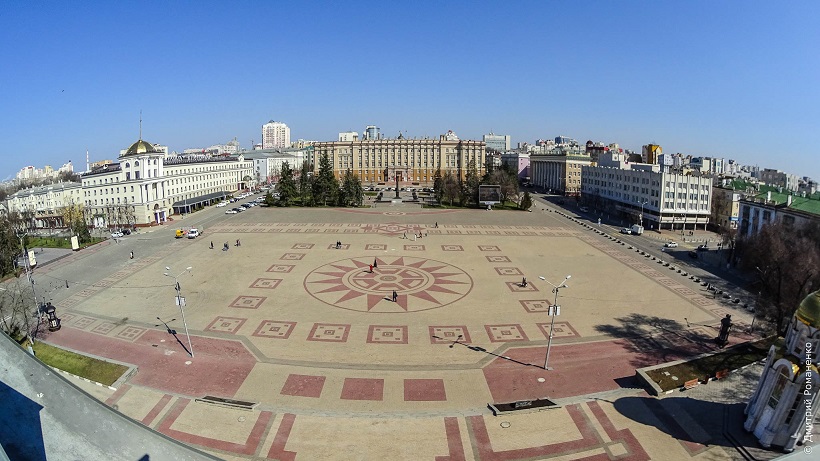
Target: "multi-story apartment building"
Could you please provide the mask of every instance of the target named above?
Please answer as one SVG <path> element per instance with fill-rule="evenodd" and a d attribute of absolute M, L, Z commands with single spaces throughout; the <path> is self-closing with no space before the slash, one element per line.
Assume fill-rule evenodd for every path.
<path fill-rule="evenodd" d="M 349 142 L 358 140 L 359 136 L 358 132 L 354 131 L 349 131 L 345 132 L 340 132 L 338 136 L 338 141 L 345 142 Z"/>
<path fill-rule="evenodd" d="M 530 154 L 523 152 L 509 151 L 504 153 L 500 154 L 501 163 L 507 166 L 511 171 L 515 171 L 519 181 L 526 181 L 530 180 Z"/>
<path fill-rule="evenodd" d="M 139 139 L 119 157 L 118 162 L 105 165 L 82 175 L 82 200 L 93 224 L 97 226 L 123 225 L 130 224 L 143 225 L 166 222 L 169 216 L 194 210 L 222 199 L 227 195 L 254 184 L 253 163 L 241 155 L 214 157 L 206 155 L 184 156 L 170 156 L 157 150 L 153 144 Z"/>
<path fill-rule="evenodd" d="M 280 177 L 283 164 L 287 163 L 292 170 L 294 170 L 295 175 L 299 174 L 303 162 L 307 161 L 310 163 L 312 156 L 313 147 L 309 146 L 301 149 L 294 148 L 270 150 L 263 150 L 247 151 L 243 152 L 244 158 L 253 162 L 254 178 L 258 184 L 265 183 L 269 184 L 278 182 Z"/>
<path fill-rule="evenodd" d="M 436 170 L 440 168 L 442 176 L 448 171 L 463 179 L 470 161 L 474 162 L 479 175 L 483 174 L 485 145 L 484 141 L 468 140 L 461 140 L 451 131 L 437 139 L 423 138 L 412 139 L 401 137 L 389 139 L 366 139 L 354 141 L 346 141 L 318 142 L 314 144 L 314 170 L 318 171 L 320 158 L 327 153 L 336 177 L 340 178 L 349 170 L 358 175 L 361 180 L 366 183 L 388 182 L 392 183 L 397 180 L 401 183 L 416 183 L 432 184 Z"/>
<path fill-rule="evenodd" d="M 739 225 L 739 235 L 746 237 L 751 236 L 758 232 L 765 225 L 780 220 L 785 226 L 801 226 L 807 223 L 820 221 L 820 200 L 815 196 L 801 197 L 768 191 L 758 195 L 740 200 Z"/>
<path fill-rule="evenodd" d="M 500 153 L 504 153 L 509 151 L 511 147 L 511 141 L 509 135 L 497 135 L 491 132 L 492 133 L 483 136 L 483 141 L 485 142 L 487 151 L 492 151 Z"/>
<path fill-rule="evenodd" d="M 797 191 L 799 181 L 796 175 L 786 173 L 779 170 L 766 168 L 759 172 L 759 179 L 766 184 L 772 186 L 779 187 L 787 191 Z"/>
<path fill-rule="evenodd" d="M 712 180 L 709 176 L 662 171 L 658 165 L 628 163 L 623 154 L 610 152 L 600 158 L 597 166 L 582 166 L 582 201 L 598 209 L 609 211 L 642 223 L 649 228 L 693 229 L 698 225 L 706 226 L 709 222 L 711 214 Z"/>
<path fill-rule="evenodd" d="M 47 185 L 23 189 L 18 191 L 7 198 L 8 209 L 19 213 L 27 219 L 31 220 L 30 225 L 36 229 L 61 229 L 66 227 L 63 217 L 63 209 L 69 206 L 83 204 L 82 184 L 78 182 L 62 182 Z"/>
<path fill-rule="evenodd" d="M 713 187 L 712 212 L 712 223 L 720 229 L 737 229 L 739 220 L 740 203 L 743 193 L 729 188 L 717 187 Z"/>
<path fill-rule="evenodd" d="M 566 149 L 556 148 L 546 154 L 530 154 L 530 180 L 533 185 L 561 194 L 574 196 L 579 194 L 581 190 L 582 168 L 591 164 L 591 158 L 589 154 L 579 149 Z"/>
<path fill-rule="evenodd" d="M 290 138 L 290 128 L 285 123 L 272 120 L 262 126 L 262 149 L 268 149 L 283 148 L 290 147 L 291 143 Z"/>

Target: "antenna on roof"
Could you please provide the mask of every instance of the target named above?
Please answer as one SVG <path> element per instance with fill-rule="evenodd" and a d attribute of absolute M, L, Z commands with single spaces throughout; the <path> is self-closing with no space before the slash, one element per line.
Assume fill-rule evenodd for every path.
<path fill-rule="evenodd" d="M 139 128 L 139 140 L 141 140 L 142 124 L 142 111 L 140 110 Z"/>

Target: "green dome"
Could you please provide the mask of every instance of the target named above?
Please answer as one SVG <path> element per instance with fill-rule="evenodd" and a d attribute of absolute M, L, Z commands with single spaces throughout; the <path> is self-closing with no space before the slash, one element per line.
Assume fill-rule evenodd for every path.
<path fill-rule="evenodd" d="M 808 295 L 800 304 L 795 314 L 798 320 L 809 326 L 820 329 L 820 290 Z"/>
<path fill-rule="evenodd" d="M 140 139 L 136 142 L 132 144 L 122 156 L 128 156 L 141 154 L 148 153 L 153 153 L 157 151 L 153 144 L 146 141 Z"/>

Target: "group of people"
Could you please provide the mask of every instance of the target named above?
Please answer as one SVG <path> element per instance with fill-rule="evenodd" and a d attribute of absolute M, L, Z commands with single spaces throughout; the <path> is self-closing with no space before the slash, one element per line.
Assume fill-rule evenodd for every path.
<path fill-rule="evenodd" d="M 226 241 L 223 245 L 222 251 L 228 251 L 229 249 L 229 245 Z M 237 247 L 241 246 L 241 244 L 240 239 L 237 239 L 235 245 Z M 214 245 L 212 240 L 209 246 L 210 249 L 214 249 Z"/>
<path fill-rule="evenodd" d="M 341 249 L 342 245 L 341 241 L 337 240 L 336 245 L 336 249 Z"/>

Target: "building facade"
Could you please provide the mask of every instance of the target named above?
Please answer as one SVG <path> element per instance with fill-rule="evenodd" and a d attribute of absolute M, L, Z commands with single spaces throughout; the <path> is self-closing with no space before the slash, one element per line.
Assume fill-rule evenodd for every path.
<path fill-rule="evenodd" d="M 342 178 L 348 169 L 357 175 L 363 183 L 393 183 L 397 180 L 402 183 L 432 184 L 436 170 L 440 168 L 442 176 L 448 171 L 463 179 L 470 161 L 474 162 L 479 176 L 485 171 L 483 163 L 485 145 L 483 141 L 461 140 L 450 130 L 446 135 L 442 135 L 437 139 L 422 138 L 412 139 L 401 137 L 389 139 L 368 139 L 353 141 L 318 142 L 314 144 L 314 170 L 318 172 L 320 157 L 327 154 L 337 178 Z"/>
<path fill-rule="evenodd" d="M 497 135 L 491 132 L 492 133 L 483 136 L 483 140 L 486 144 L 486 148 L 488 151 L 492 151 L 500 153 L 504 153 L 508 152 L 511 148 L 511 140 L 509 135 Z"/>
<path fill-rule="evenodd" d="M 290 128 L 285 123 L 272 120 L 262 126 L 262 149 L 268 149 L 283 148 L 290 147 L 291 143 L 290 138 Z"/>
<path fill-rule="evenodd" d="M 240 155 L 215 157 L 205 155 L 187 156 L 170 156 L 157 150 L 153 144 L 140 140 L 129 147 L 119 158 L 117 163 L 112 163 L 82 175 L 82 201 L 88 214 L 90 223 L 96 227 L 106 226 L 145 225 L 165 222 L 173 214 L 186 213 L 221 200 L 236 191 L 250 187 L 254 184 L 253 163 Z"/>
<path fill-rule="evenodd" d="M 675 230 L 695 229 L 699 225 L 704 227 L 710 223 L 712 194 L 712 178 L 704 176 L 661 171 L 658 165 L 628 163 L 624 158 L 624 154 L 610 152 L 599 160 L 598 166 L 582 166 L 582 201 L 599 210 L 609 210 L 624 217 L 629 217 L 649 228 L 665 228 Z"/>
<path fill-rule="evenodd" d="M 721 229 L 738 229 L 740 210 L 740 200 L 742 196 L 740 192 L 730 189 L 719 187 L 713 187 L 712 214 L 712 221 L 714 225 Z"/>
<path fill-rule="evenodd" d="M 79 205 L 83 203 L 82 183 L 78 182 L 64 182 L 24 189 L 18 191 L 7 198 L 8 209 L 17 212 L 30 221 L 30 225 L 36 229 L 62 229 L 67 227 L 63 215 L 63 211 L 66 207 Z"/>
<path fill-rule="evenodd" d="M 739 222 L 739 235 L 749 237 L 755 234 L 765 225 L 779 221 L 788 226 L 802 226 L 808 223 L 820 220 L 820 200 L 814 197 L 801 197 L 768 191 L 756 196 L 740 199 Z"/>
<path fill-rule="evenodd" d="M 530 180 L 530 155 L 531 154 L 513 151 L 509 151 L 500 155 L 501 163 L 507 166 L 510 170 L 515 172 L 519 181 L 526 182 Z"/>
<path fill-rule="evenodd" d="M 582 168 L 591 165 L 591 156 L 579 150 L 572 150 L 564 151 L 556 148 L 552 153 L 544 155 L 530 155 L 530 180 L 533 185 L 564 195 L 577 196 L 581 190 Z"/>
<path fill-rule="evenodd" d="M 278 183 L 280 177 L 283 164 L 288 164 L 290 168 L 294 171 L 294 175 L 298 176 L 302 167 L 302 163 L 312 158 L 312 146 L 306 148 L 298 149 L 292 148 L 286 149 L 264 150 L 247 151 L 242 153 L 245 159 L 253 162 L 253 166 L 254 178 L 258 184 L 269 184 Z"/>
<path fill-rule="evenodd" d="M 766 184 L 769 185 L 781 188 L 787 191 L 797 191 L 798 189 L 799 178 L 795 175 L 786 173 L 779 170 L 766 168 L 759 172 L 759 179 Z"/>
<path fill-rule="evenodd" d="M 346 132 L 340 132 L 338 137 L 338 141 L 343 142 L 348 142 L 357 141 L 359 137 L 359 136 L 358 132 L 352 131 L 348 131 Z"/>

